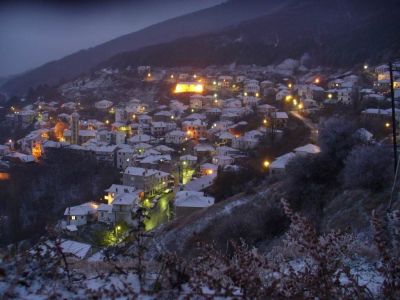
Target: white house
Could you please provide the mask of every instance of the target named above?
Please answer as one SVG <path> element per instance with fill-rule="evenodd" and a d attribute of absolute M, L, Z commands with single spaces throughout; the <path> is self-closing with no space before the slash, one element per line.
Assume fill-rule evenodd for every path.
<path fill-rule="evenodd" d="M 112 203 L 112 213 L 114 217 L 115 222 L 125 222 L 129 224 L 133 224 L 134 218 L 132 218 L 132 215 L 139 206 L 139 202 L 140 198 L 139 195 L 139 191 L 134 193 L 123 193 L 117 195 Z"/>
<path fill-rule="evenodd" d="M 215 201 L 214 197 L 209 197 L 205 196 L 203 192 L 191 191 L 181 191 L 176 194 L 175 202 L 174 203 L 176 215 L 178 217 L 190 214 L 197 210 L 207 208 L 213 205 Z"/>
<path fill-rule="evenodd" d="M 235 159 L 230 156 L 226 155 L 216 155 L 218 156 L 214 156 L 212 159 L 213 164 L 220 166 L 224 166 L 233 164 Z"/>
<path fill-rule="evenodd" d="M 87 224 L 88 220 L 89 220 L 96 214 L 97 210 L 97 204 L 90 202 L 75 206 L 69 207 L 65 209 L 64 214 L 67 220 L 67 225 L 72 225 L 79 226 Z"/>
<path fill-rule="evenodd" d="M 181 144 L 185 142 L 187 138 L 187 136 L 185 132 L 180 130 L 173 130 L 175 131 L 168 132 L 165 136 L 165 140 L 167 144 L 173 144 L 177 145 Z"/>
<path fill-rule="evenodd" d="M 113 102 L 104 99 L 104 100 L 97 101 L 95 104 L 95 108 L 101 110 L 106 110 L 112 107 L 113 106 Z"/>
<path fill-rule="evenodd" d="M 281 174 L 285 172 L 286 166 L 288 162 L 296 156 L 296 154 L 292 152 L 291 152 L 289 153 L 288 153 L 276 158 L 270 165 L 269 168 L 270 174 Z"/>
<path fill-rule="evenodd" d="M 98 214 L 97 217 L 98 217 L 98 221 L 104 223 L 113 223 L 114 221 L 114 215 L 112 212 L 112 205 L 108 204 L 100 204 L 97 210 Z"/>
<path fill-rule="evenodd" d="M 136 150 L 130 147 L 124 147 L 119 149 L 118 149 L 116 153 L 116 165 L 118 169 L 124 169 L 129 166 L 131 166 L 133 161 L 137 154 L 136 155 Z"/>
<path fill-rule="evenodd" d="M 138 189 L 142 190 L 146 193 L 153 193 L 157 191 L 167 187 L 170 175 L 171 174 L 158 170 L 152 169 L 148 169 L 136 167 L 129 167 L 124 170 L 123 176 L 123 185 L 133 186 Z"/>
<path fill-rule="evenodd" d="M 316 146 L 318 145 L 311 144 L 307 144 L 307 145 L 302 146 L 294 149 L 294 152 L 298 155 L 316 154 L 320 153 L 320 147 Z"/>
<path fill-rule="evenodd" d="M 339 89 L 337 92 L 337 96 L 338 102 L 340 102 L 344 104 L 351 104 L 352 102 L 351 95 L 351 91 L 353 90 L 346 88 L 342 89 Z"/>
<path fill-rule="evenodd" d="M 197 156 L 189 155 L 184 155 L 180 157 L 180 161 L 184 164 L 190 166 L 194 165 L 197 161 Z"/>
<path fill-rule="evenodd" d="M 124 193 L 132 193 L 136 192 L 136 188 L 132 186 L 121 185 L 117 184 L 112 184 L 109 188 L 104 191 L 108 194 L 103 198 L 107 201 L 108 204 L 112 204 L 113 201 L 116 195 Z"/>
<path fill-rule="evenodd" d="M 147 143 L 155 139 L 151 136 L 146 134 L 139 134 L 134 136 L 133 136 L 127 140 L 128 144 L 130 145 L 134 145 L 140 143 Z"/>

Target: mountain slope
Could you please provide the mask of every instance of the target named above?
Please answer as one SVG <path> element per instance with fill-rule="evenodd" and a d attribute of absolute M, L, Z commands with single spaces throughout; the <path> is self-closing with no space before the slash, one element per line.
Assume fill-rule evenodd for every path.
<path fill-rule="evenodd" d="M 314 62 L 325 65 L 348 66 L 367 61 L 376 62 L 388 60 L 393 57 L 400 56 L 400 37 L 397 32 L 400 24 L 397 14 L 400 8 L 400 1 L 388 0 L 383 3 L 377 0 L 339 0 L 333 1 L 303 0 L 287 3 L 285 8 L 243 23 L 239 25 L 217 33 L 188 38 L 184 38 L 165 44 L 147 47 L 139 50 L 118 55 L 101 65 L 121 67 L 128 65 L 148 64 L 162 66 L 180 66 L 185 65 L 202 67 L 214 64 L 228 64 L 234 62 L 244 64 L 257 64 L 266 65 L 278 62 L 288 57 L 297 58 L 307 52 L 314 58 Z"/>
<path fill-rule="evenodd" d="M 175 40 L 174 39 L 201 34 L 208 32 L 215 32 L 227 27 L 264 14 L 280 7 L 291 0 L 232 0 L 220 5 L 186 15 L 162 22 L 139 31 L 120 37 L 96 47 L 83 50 L 58 60 L 46 64 L 10 80 L 1 87 L 10 94 L 21 94 L 31 87 L 34 87 L 40 84 L 56 84 L 63 80 L 71 79 L 89 70 L 105 60 L 119 53 L 133 50 L 148 46 Z"/>

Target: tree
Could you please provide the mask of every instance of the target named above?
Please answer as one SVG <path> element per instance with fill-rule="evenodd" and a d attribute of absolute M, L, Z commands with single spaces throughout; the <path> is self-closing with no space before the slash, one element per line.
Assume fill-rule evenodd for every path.
<path fill-rule="evenodd" d="M 356 128 L 354 123 L 346 119 L 342 118 L 333 117 L 325 122 L 322 126 L 320 132 L 318 139 L 322 154 L 325 155 L 334 161 L 339 167 L 343 166 L 344 161 L 347 156 L 353 148 L 355 146 L 361 143 L 359 136 L 355 134 Z"/>
<path fill-rule="evenodd" d="M 380 145 L 373 146 L 359 146 L 352 150 L 345 161 L 345 166 L 342 172 L 343 185 L 347 188 L 362 188 L 377 191 L 381 190 L 391 184 L 393 179 L 392 167 L 393 163 L 392 156 L 389 149 Z"/>

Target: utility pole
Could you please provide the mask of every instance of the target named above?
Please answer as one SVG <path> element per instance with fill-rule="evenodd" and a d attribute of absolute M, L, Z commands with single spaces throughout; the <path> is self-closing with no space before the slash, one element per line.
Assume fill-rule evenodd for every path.
<path fill-rule="evenodd" d="M 393 141 L 394 161 L 394 174 L 396 174 L 397 165 L 398 160 L 397 149 L 397 138 L 396 126 L 397 128 L 396 119 L 395 100 L 394 85 L 393 70 L 393 66 L 392 62 L 389 62 L 390 85 L 392 113 L 392 129 Z"/>

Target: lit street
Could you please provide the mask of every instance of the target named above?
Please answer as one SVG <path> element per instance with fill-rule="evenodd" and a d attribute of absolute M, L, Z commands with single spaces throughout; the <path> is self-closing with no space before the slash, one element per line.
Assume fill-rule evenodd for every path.
<path fill-rule="evenodd" d="M 158 201 L 156 205 L 151 209 L 149 213 L 149 217 L 145 222 L 145 227 L 146 231 L 152 230 L 163 223 L 167 222 L 172 216 L 171 213 L 171 207 L 172 203 L 171 203 L 174 198 L 174 194 L 175 193 L 171 192 L 167 194 L 163 193 L 161 197 Z"/>

